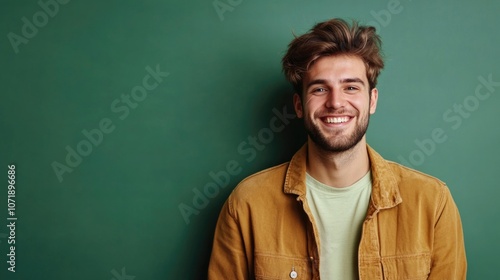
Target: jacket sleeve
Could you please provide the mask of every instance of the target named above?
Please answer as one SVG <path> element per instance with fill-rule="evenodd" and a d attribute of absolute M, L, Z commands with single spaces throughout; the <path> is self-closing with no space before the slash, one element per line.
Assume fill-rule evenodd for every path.
<path fill-rule="evenodd" d="M 461 280 L 466 278 L 466 274 L 467 266 L 462 226 L 460 216 L 456 204 L 455 204 L 448 188 L 445 186 L 443 189 L 442 198 L 436 212 L 436 222 L 434 230 L 434 240 L 432 257 L 431 262 L 431 271 L 428 279 L 440 280 L 445 279 Z"/>
<path fill-rule="evenodd" d="M 240 226 L 232 208 L 231 195 L 223 206 L 217 222 L 208 272 L 208 280 L 225 279 L 249 279 L 249 272 L 243 237 Z"/>

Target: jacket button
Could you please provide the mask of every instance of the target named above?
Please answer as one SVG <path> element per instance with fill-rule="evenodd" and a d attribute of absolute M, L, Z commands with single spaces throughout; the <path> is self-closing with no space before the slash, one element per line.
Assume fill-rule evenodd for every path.
<path fill-rule="evenodd" d="M 290 275 L 289 275 L 291 279 L 296 279 L 298 275 L 296 271 L 294 269 L 294 267 L 290 273 Z"/>

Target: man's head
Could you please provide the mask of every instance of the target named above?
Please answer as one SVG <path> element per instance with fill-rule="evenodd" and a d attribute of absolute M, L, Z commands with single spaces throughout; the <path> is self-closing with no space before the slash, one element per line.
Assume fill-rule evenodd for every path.
<path fill-rule="evenodd" d="M 321 57 L 345 54 L 356 56 L 362 59 L 366 68 L 366 75 L 369 82 L 370 90 L 376 87 L 377 82 L 377 78 L 384 66 L 383 59 L 381 53 L 381 41 L 374 27 L 368 26 L 359 26 L 356 21 L 351 25 L 341 19 L 333 19 L 328 21 L 322 22 L 317 24 L 307 33 L 294 39 L 289 45 L 288 51 L 282 60 L 282 64 L 283 70 L 287 79 L 293 86 L 296 92 L 300 94 L 303 90 L 302 85 L 303 76 L 315 62 Z"/>
<path fill-rule="evenodd" d="M 296 38 L 290 43 L 288 52 L 283 59 L 283 69 L 287 78 L 295 88 L 294 103 L 296 112 L 299 118 L 304 117 L 305 127 L 312 142 L 320 149 L 330 152 L 343 152 L 351 149 L 363 140 L 369 123 L 369 116 L 375 112 L 378 95 L 376 87 L 377 78 L 383 66 L 383 62 L 380 52 L 380 38 L 376 35 L 374 27 L 361 27 L 354 23 L 350 27 L 345 21 L 334 19 L 317 25 L 308 33 Z"/>

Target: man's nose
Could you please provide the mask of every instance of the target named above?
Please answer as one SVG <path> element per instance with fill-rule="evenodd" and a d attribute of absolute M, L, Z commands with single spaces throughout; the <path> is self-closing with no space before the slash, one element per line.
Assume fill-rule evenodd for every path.
<path fill-rule="evenodd" d="M 336 89 L 332 89 L 327 95 L 327 99 L 325 103 L 325 106 L 329 108 L 337 109 L 343 107 L 345 104 L 345 97 L 343 93 L 340 90 Z"/>

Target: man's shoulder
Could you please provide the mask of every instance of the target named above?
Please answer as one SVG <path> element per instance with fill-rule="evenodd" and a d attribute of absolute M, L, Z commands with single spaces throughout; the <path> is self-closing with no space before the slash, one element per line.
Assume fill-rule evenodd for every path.
<path fill-rule="evenodd" d="M 281 164 L 264 169 L 249 176 L 245 178 L 236 186 L 235 191 L 239 191 L 242 192 L 248 190 L 253 192 L 260 188 L 265 187 L 271 185 L 275 185 L 279 184 L 283 186 L 284 181 L 289 162 L 286 162 Z"/>
<path fill-rule="evenodd" d="M 230 200 L 244 200 L 246 201 L 251 200 L 257 197 L 261 199 L 274 193 L 274 194 L 283 193 L 283 189 L 286 173 L 288 168 L 289 162 L 286 162 L 281 164 L 265 169 L 248 176 L 244 179 L 235 187 L 230 196 Z"/>
<path fill-rule="evenodd" d="M 396 184 L 400 190 L 408 189 L 408 191 L 419 191 L 423 189 L 426 189 L 430 191 L 434 190 L 434 191 L 438 190 L 442 191 L 447 186 L 444 182 L 433 176 L 384 158 L 368 145 L 369 156 L 372 161 L 372 171 L 375 171 L 376 181 L 391 185 Z"/>
<path fill-rule="evenodd" d="M 392 161 L 387 161 L 392 170 L 397 177 L 398 178 L 400 191 L 404 191 L 417 192 L 426 191 L 435 193 L 436 192 L 444 192 L 447 188 L 446 183 L 436 177 L 414 169 L 400 164 Z"/>

